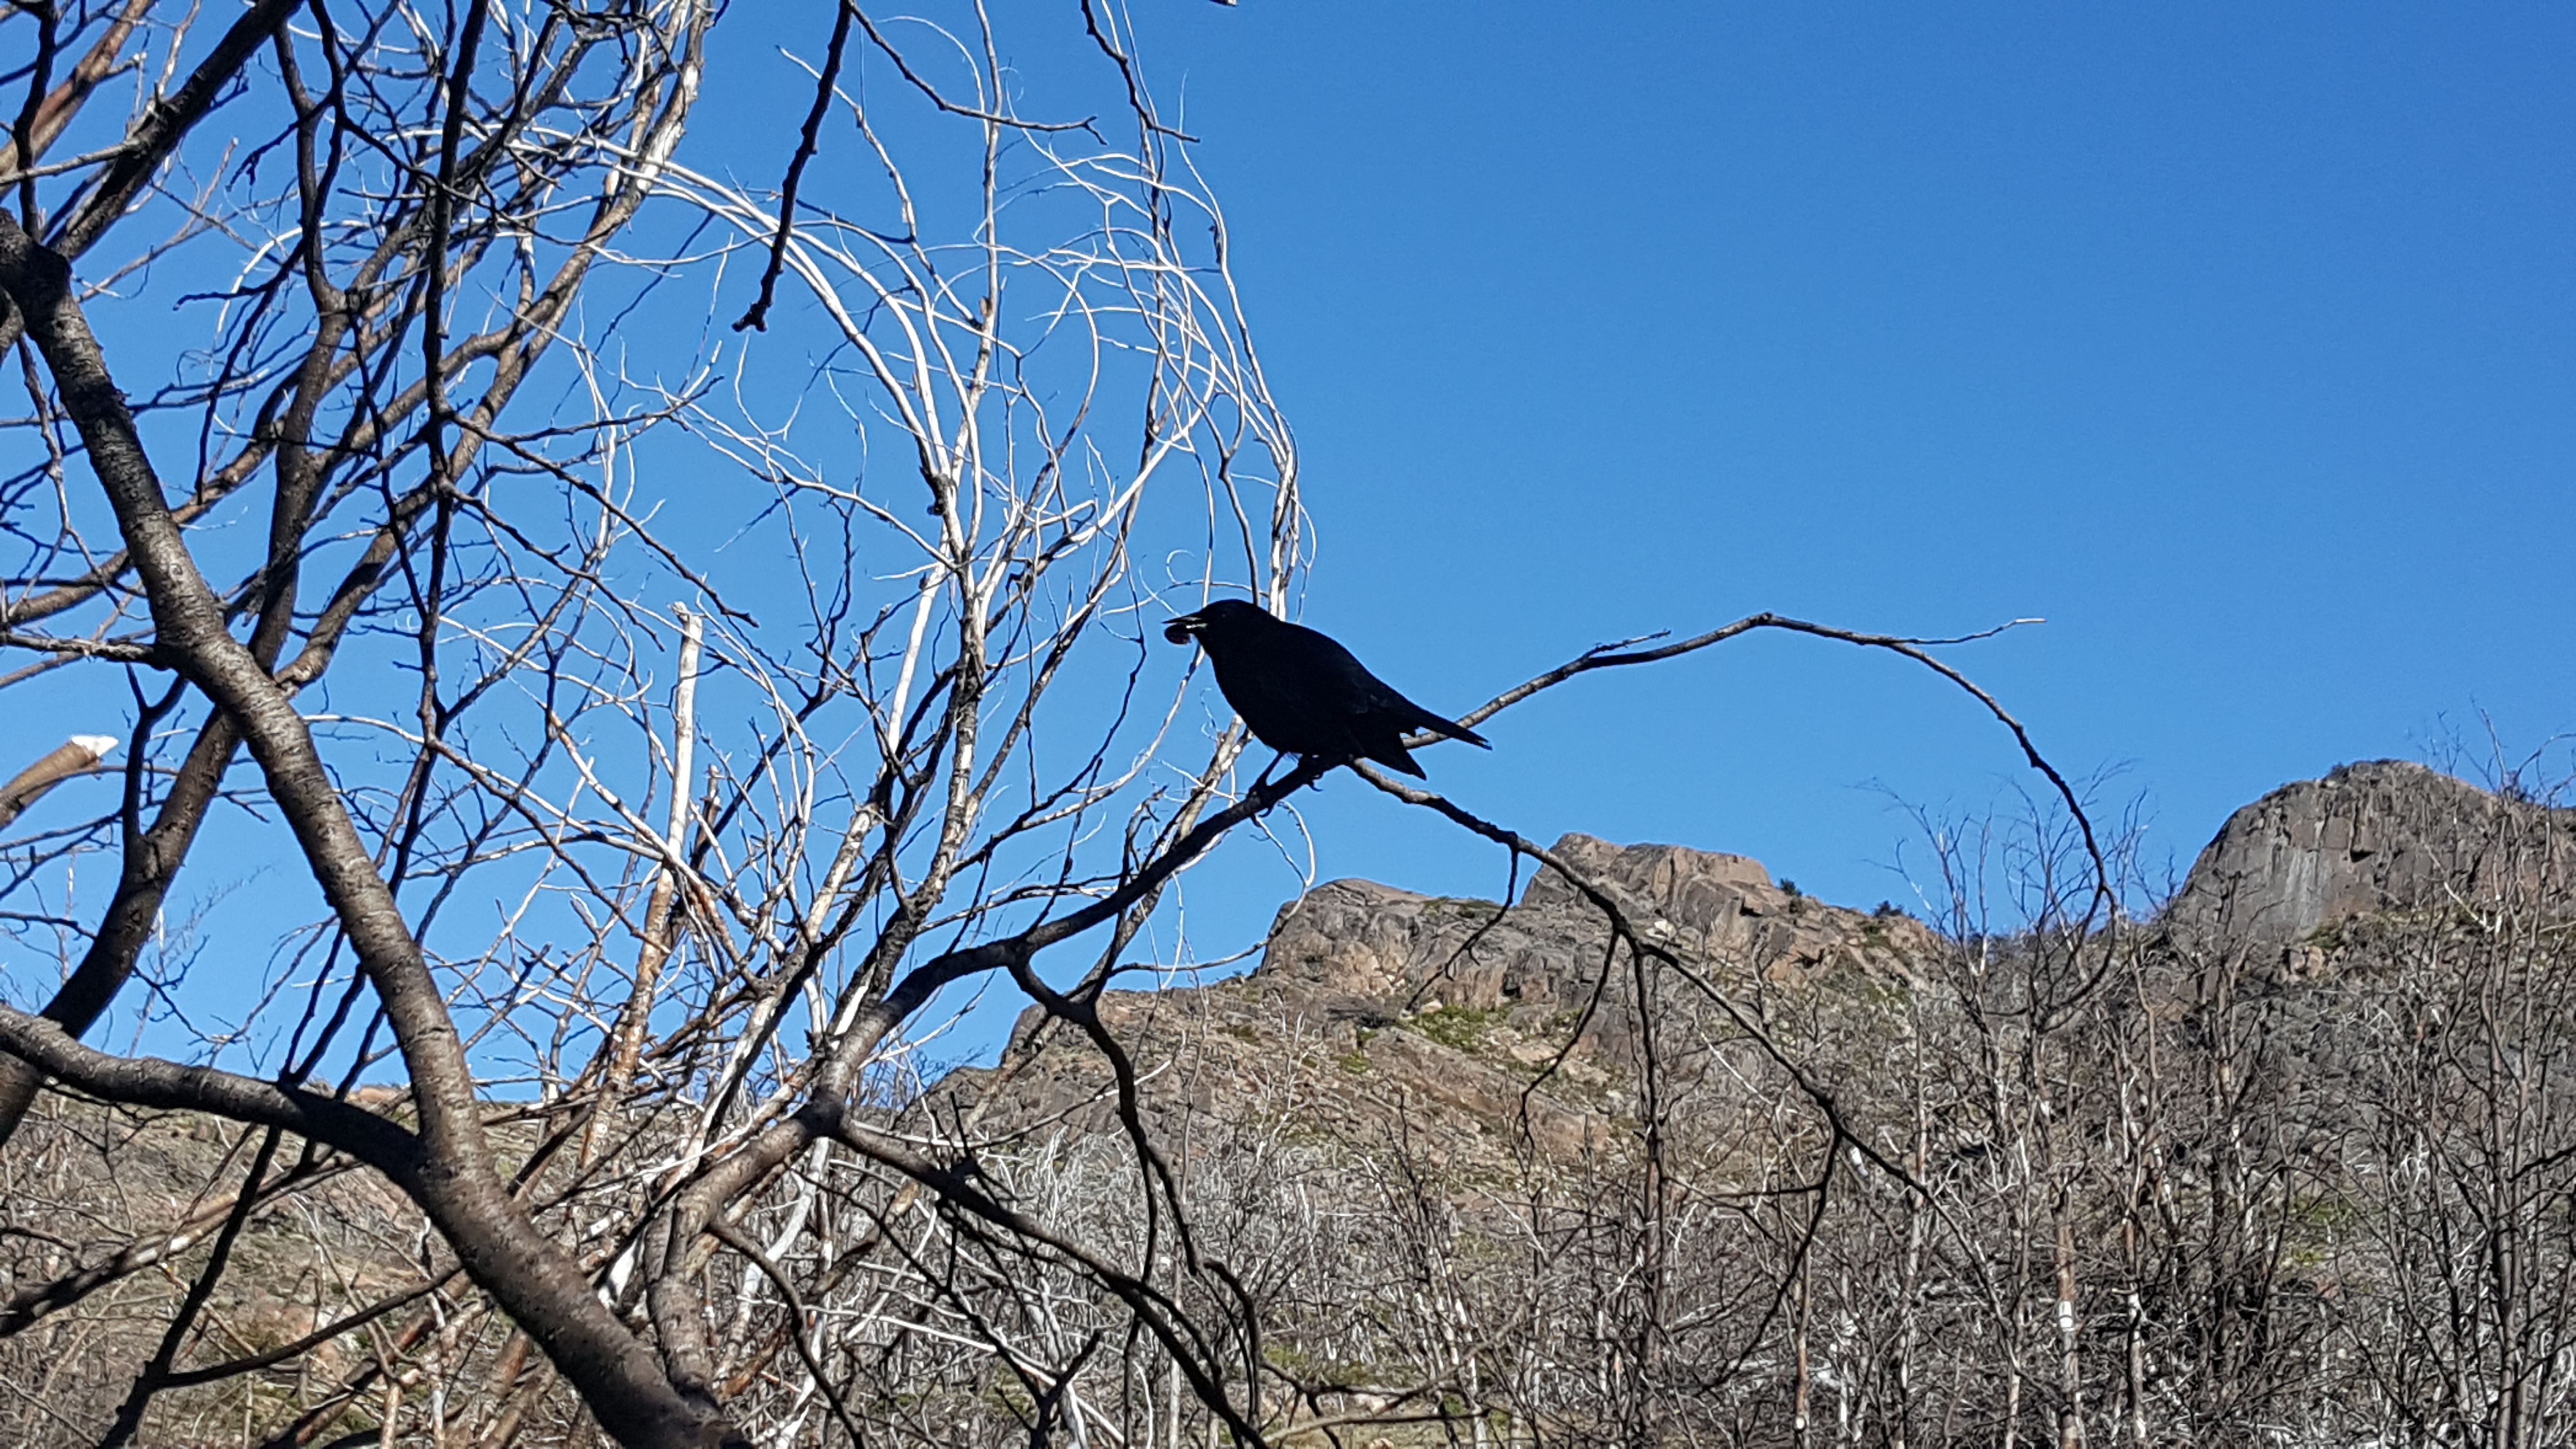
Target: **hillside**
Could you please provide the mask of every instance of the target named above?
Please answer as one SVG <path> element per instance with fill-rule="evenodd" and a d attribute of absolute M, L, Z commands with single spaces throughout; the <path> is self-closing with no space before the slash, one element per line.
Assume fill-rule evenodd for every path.
<path fill-rule="evenodd" d="M 1838 1440 L 1972 1443 L 2068 1429 L 2185 1442 L 2342 1442 L 2415 1424 L 2517 1444 L 2576 1433 L 2566 1390 L 2501 1397 L 2488 1386 L 2576 1351 L 2576 1251 L 2558 1224 L 2576 1201 L 2576 974 L 2568 947 L 2576 813 L 2504 799 L 2418 765 L 2376 761 L 2283 787 L 2233 814 L 2158 918 L 2105 933 L 1979 938 L 1791 895 L 1746 857 L 1569 836 L 1556 845 L 1676 959 L 1638 969 L 1574 892 L 1544 876 L 1508 907 L 1336 880 L 1282 909 L 1255 969 L 1232 981 L 1103 994 L 1098 1016 L 1134 1058 L 1140 1116 L 1225 1222 L 1274 1215 L 1235 1245 L 1280 1283 L 1273 1366 L 1321 1421 L 1442 1405 L 1443 1435 L 1479 1421 L 1562 1441 L 1805 1443 L 1830 1415 Z M 923 1114 L 995 1161 L 1027 1148 L 1057 1162 L 1119 1142 L 1113 1073 L 1082 1035 L 1031 1011 L 995 1069 L 956 1073 Z M 1314 1200 L 1367 1209 L 1380 1231 L 1350 1236 Z"/>

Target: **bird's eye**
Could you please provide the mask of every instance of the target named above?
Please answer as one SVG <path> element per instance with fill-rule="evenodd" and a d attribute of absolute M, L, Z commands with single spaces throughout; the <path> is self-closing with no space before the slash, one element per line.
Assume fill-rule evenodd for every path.
<path fill-rule="evenodd" d="M 1163 632 L 1167 641 L 1174 644 L 1181 644 L 1189 642 L 1190 632 L 1178 622 L 1166 626 Z"/>

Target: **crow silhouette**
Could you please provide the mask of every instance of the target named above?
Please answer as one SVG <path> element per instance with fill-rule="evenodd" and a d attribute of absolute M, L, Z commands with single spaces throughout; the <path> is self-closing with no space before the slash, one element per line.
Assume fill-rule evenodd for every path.
<path fill-rule="evenodd" d="M 1363 757 L 1419 779 L 1424 773 L 1405 748 L 1402 737 L 1412 730 L 1426 730 L 1490 749 L 1488 742 L 1471 730 L 1422 708 L 1370 673 L 1345 647 L 1321 632 L 1278 619 L 1246 601 L 1222 600 L 1168 622 L 1164 636 L 1174 644 L 1196 640 L 1211 662 L 1221 691 L 1257 739 L 1282 753 L 1347 761 Z"/>

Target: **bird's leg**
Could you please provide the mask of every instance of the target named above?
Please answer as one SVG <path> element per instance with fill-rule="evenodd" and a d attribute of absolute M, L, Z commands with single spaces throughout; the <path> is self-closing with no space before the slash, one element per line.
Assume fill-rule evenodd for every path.
<path fill-rule="evenodd" d="M 1274 756 L 1248 789 L 1247 793 L 1261 789 L 1268 781 L 1271 774 L 1284 761 L 1288 758 L 1287 751 L 1274 752 Z"/>

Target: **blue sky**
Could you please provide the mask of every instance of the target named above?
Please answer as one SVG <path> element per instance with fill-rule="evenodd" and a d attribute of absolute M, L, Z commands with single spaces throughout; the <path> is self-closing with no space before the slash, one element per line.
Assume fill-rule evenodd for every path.
<path fill-rule="evenodd" d="M 2514 758 L 2576 727 L 2575 612 L 2576 333 L 2576 10 L 1763 7 L 1137 0 L 1143 56 L 1229 218 L 1234 270 L 1279 403 L 1297 430 L 1318 551 L 1302 612 L 1423 703 L 1458 712 L 1596 642 L 1774 610 L 1860 630 L 1946 636 L 2032 615 L 2050 622 L 1948 654 L 2011 707 L 2070 775 L 2108 771 L 2107 804 L 2143 803 L 2150 854 L 2181 869 L 2236 805 L 2351 758 L 2485 753 L 2488 718 Z M 1914 830 L 1893 799 L 1946 815 L 2012 809 L 2031 778 L 2008 737 L 1956 691 L 1903 660 L 1812 640 L 1756 635 L 1680 662 L 1583 678 L 1488 723 L 1495 750 L 1426 750 L 1435 786 L 1541 841 L 1568 830 L 1741 852 L 1830 901 L 1907 900 L 1893 864 Z M 779 51 L 820 52 L 827 10 L 740 7 L 720 31 L 686 157 L 770 185 L 811 92 Z M 1299 801 L 1320 877 L 1360 875 L 1423 891 L 1498 896 L 1507 886 L 1501 853 L 1344 776 Z M 1247 834 L 1186 879 L 1188 955 L 1213 960 L 1254 944 L 1300 872 Z M 184 890 L 286 921 L 312 918 L 299 872 L 224 848 L 193 867 Z M 754 381 L 801 374 L 816 358 L 778 341 Z M 958 1050 L 997 1043 L 1008 1005 L 977 1014 Z M 156 306 L 111 317 L 164 348 Z M 1069 6 L 1026 32 L 1081 44 Z M 2565 742 L 2548 747 L 2543 775 L 2576 770 Z"/>
<path fill-rule="evenodd" d="M 2121 767 L 2112 797 L 2145 796 L 2154 845 L 2182 867 L 2235 805 L 2351 758 L 2425 755 L 2454 733 L 2527 751 L 2574 727 L 2576 376 L 2576 12 L 2540 7 L 1942 7 L 1422 4 L 1257 0 L 1232 8 L 1174 2 L 1139 9 L 1155 78 L 1183 94 L 1199 160 L 1231 214 L 1237 269 L 1300 448 L 1321 547 L 1305 614 L 1426 703 L 1457 710 L 1595 641 L 1774 609 L 1861 629 L 1946 635 L 2034 614 L 2047 626 L 1953 652 L 2072 773 Z M 1438 785 L 1541 839 L 1569 829 L 1745 852 L 1825 897 L 1865 904 L 1901 891 L 1886 867 L 1910 829 L 1871 783 L 1934 809 L 1980 810 L 2018 781 L 2011 741 L 1911 665 L 1813 641 L 1759 637 L 1654 670 L 1583 680 L 1493 723 L 1491 756 L 1449 745 L 1425 755 Z M 1489 896 L 1503 887 L 1500 859 L 1343 782 L 1310 803 L 1323 872 Z"/>

